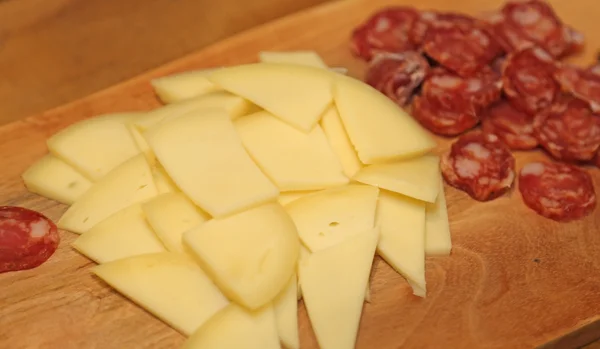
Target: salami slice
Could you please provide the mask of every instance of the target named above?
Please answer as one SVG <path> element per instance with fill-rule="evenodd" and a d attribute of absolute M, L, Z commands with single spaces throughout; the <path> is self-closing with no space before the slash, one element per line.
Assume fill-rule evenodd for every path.
<path fill-rule="evenodd" d="M 527 206 L 542 216 L 551 219 L 564 222 L 579 219 L 586 216 L 592 212 L 596 205 L 596 197 L 591 177 L 587 172 L 575 166 L 563 163 L 533 162 L 525 165 L 521 170 L 519 176 L 519 190 L 524 201 Z"/>
<path fill-rule="evenodd" d="M 516 109 L 507 101 L 503 100 L 487 109 L 482 116 L 482 128 L 484 132 L 496 135 L 499 139 L 511 149 L 516 150 L 527 150 L 532 149 L 538 146 L 538 142 L 534 134 L 533 121 L 533 117 Z"/>
<path fill-rule="evenodd" d="M 468 130 L 473 128 L 478 124 L 480 120 L 476 113 L 468 110 L 459 111 L 440 108 L 436 103 L 432 103 L 427 97 L 422 95 L 414 97 L 412 108 L 412 115 L 423 127 L 436 134 L 444 136 L 455 136 L 463 133 Z"/>
<path fill-rule="evenodd" d="M 487 201 L 499 197 L 511 188 L 515 175 L 515 160 L 509 150 L 495 135 L 478 132 L 474 132 L 463 135 L 452 145 L 450 150 L 442 156 L 440 165 L 443 177 L 448 184 L 465 192 L 478 201 Z"/>
<path fill-rule="evenodd" d="M 19 207 L 4 206 L 0 208 L 0 273 L 5 272 L 22 270 L 34 268 L 42 264 L 54 253 L 58 246 L 60 240 L 56 225 L 50 220 L 41 214 L 31 210 Z"/>
<path fill-rule="evenodd" d="M 531 115 L 535 115 L 540 111 L 550 106 L 560 92 L 560 87 L 554 78 L 555 65 L 553 59 L 546 52 L 539 48 L 535 47 L 529 47 L 522 50 L 515 52 L 508 57 L 503 68 L 503 89 L 505 94 L 514 107 Z"/>
<path fill-rule="evenodd" d="M 414 26 L 420 19 L 419 12 L 412 8 L 399 6 L 386 8 L 372 15 L 369 19 L 354 30 L 351 39 L 351 50 L 355 55 L 369 61 L 377 54 L 382 52 L 397 53 L 416 49 L 417 45 L 412 39 L 412 31 Z"/>
<path fill-rule="evenodd" d="M 399 106 L 404 106 L 409 103 L 415 90 L 420 86 L 429 71 L 429 63 L 420 53 L 413 51 L 407 51 L 402 53 L 385 53 L 379 54 L 370 62 L 365 81 L 369 84 L 377 89 L 396 102 Z"/>
<path fill-rule="evenodd" d="M 600 69 L 598 66 L 593 66 L 587 69 L 583 69 L 570 65 L 564 65 L 556 70 L 555 75 L 556 80 L 559 82 L 563 90 L 570 93 L 579 98 L 588 102 L 593 111 L 600 112 L 600 73 L 599 75 Z"/>
<path fill-rule="evenodd" d="M 591 161 L 600 147 L 600 116 L 593 114 L 588 104 L 581 100 L 570 97 L 563 97 L 544 112 L 537 115 L 534 120 L 534 132 L 541 146 L 550 154 L 557 159 L 568 161 Z"/>

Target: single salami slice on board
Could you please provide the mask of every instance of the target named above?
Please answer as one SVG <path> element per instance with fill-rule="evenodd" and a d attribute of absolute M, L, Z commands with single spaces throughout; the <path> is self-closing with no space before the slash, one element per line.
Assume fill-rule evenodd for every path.
<path fill-rule="evenodd" d="M 369 19 L 354 30 L 351 37 L 351 50 L 357 56 L 369 61 L 378 53 L 384 52 L 399 53 L 406 51 L 417 49 L 417 44 L 412 41 L 411 34 L 414 26 L 420 19 L 419 12 L 412 8 L 408 7 L 388 7 L 372 15 Z"/>
<path fill-rule="evenodd" d="M 534 135 L 533 121 L 533 117 L 516 109 L 507 101 L 503 100 L 495 104 L 486 110 L 482 117 L 482 128 L 484 132 L 496 135 L 499 139 L 511 149 L 516 150 L 528 150 L 538 147 L 538 142 Z"/>
<path fill-rule="evenodd" d="M 563 222 L 579 219 L 591 213 L 596 205 L 596 197 L 591 177 L 587 172 L 575 166 L 563 163 L 533 162 L 525 165 L 519 173 L 519 190 L 526 205 L 533 210 L 544 217 Z"/>
<path fill-rule="evenodd" d="M 596 65 L 584 70 L 584 69 L 569 65 L 564 65 L 556 70 L 555 75 L 556 80 L 559 82 L 563 90 L 579 98 L 588 102 L 593 111 L 600 112 L 600 68 Z"/>
<path fill-rule="evenodd" d="M 369 64 L 365 80 L 368 84 L 374 87 L 396 102 L 399 106 L 404 106 L 409 103 L 415 91 L 421 84 L 429 71 L 429 64 L 425 57 L 419 53 L 414 51 L 408 51 L 401 53 L 387 53 L 377 54 Z"/>
<path fill-rule="evenodd" d="M 503 70 L 503 89 L 508 99 L 514 107 L 531 115 L 535 115 L 540 111 L 550 106 L 560 92 L 560 87 L 554 78 L 555 66 L 553 59 L 546 52 L 539 48 L 535 47 L 528 47 L 528 48 L 515 52 L 509 56 L 505 62 Z"/>
<path fill-rule="evenodd" d="M 448 184 L 468 193 L 471 197 L 479 201 L 488 201 L 500 196 L 510 189 L 515 177 L 515 160 L 510 151 L 495 135 L 478 132 L 462 135 L 441 158 L 441 170 L 444 178 Z"/>
<path fill-rule="evenodd" d="M 563 97 L 551 107 L 536 116 L 534 120 L 534 132 L 541 146 L 556 159 L 568 161 L 591 161 L 600 148 L 600 116 L 593 113 L 586 102 L 573 97 Z"/>
<path fill-rule="evenodd" d="M 42 264 L 54 253 L 58 246 L 60 239 L 56 225 L 50 220 L 41 214 L 31 210 L 19 207 L 4 206 L 0 208 L 0 273 L 5 272 L 22 270 L 34 268 Z"/>
<path fill-rule="evenodd" d="M 480 120 L 476 113 L 468 110 L 464 110 L 460 111 L 440 108 L 438 104 L 431 102 L 425 95 L 420 96 L 415 96 L 412 105 L 412 115 L 423 127 L 436 134 L 443 136 L 454 136 L 459 135 L 470 129 L 474 128 L 478 124 Z"/>

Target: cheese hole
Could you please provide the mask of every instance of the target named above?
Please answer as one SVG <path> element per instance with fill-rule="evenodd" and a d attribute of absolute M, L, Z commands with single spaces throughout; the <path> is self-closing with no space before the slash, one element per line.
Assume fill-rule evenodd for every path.
<path fill-rule="evenodd" d="M 330 228 L 331 227 L 335 227 L 339 225 L 339 222 L 334 222 L 336 221 L 329 223 Z"/>

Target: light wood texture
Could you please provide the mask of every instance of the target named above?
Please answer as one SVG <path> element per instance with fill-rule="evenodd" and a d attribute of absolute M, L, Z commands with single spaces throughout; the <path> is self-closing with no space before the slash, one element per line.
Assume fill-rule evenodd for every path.
<path fill-rule="evenodd" d="M 573 348 L 600 337 L 600 210 L 583 220 L 568 224 L 555 223 L 538 216 L 526 208 L 517 192 L 488 203 L 476 202 L 457 190 L 447 187 L 447 192 L 454 246 L 452 256 L 427 259 L 428 297 L 423 299 L 412 296 L 410 287 L 380 259 L 376 259 L 372 286 L 372 302 L 365 306 L 357 348 L 469 348 L 532 348 L 546 344 L 544 348 Z M 42 211 L 54 220 L 58 219 L 66 207 L 26 192 L 19 176 L 28 166 L 46 152 L 45 138 L 72 122 L 105 112 L 149 109 L 159 105 L 147 81 L 153 77 L 190 69 L 255 61 L 258 50 L 316 49 L 330 65 L 349 67 L 353 76 L 362 76 L 365 66 L 348 52 L 348 35 L 352 28 L 377 8 L 410 0 L 362 0 L 328 4 L 244 33 L 134 79 L 76 102 L 0 128 L 3 179 L 0 183 L 3 205 L 20 205 Z M 79 255 L 69 246 L 75 235 L 62 231 L 60 248 L 48 262 L 35 270 L 0 275 L 0 347 L 20 348 L 175 348 L 184 341 L 183 337 L 91 276 L 88 268 L 93 263 Z M 594 35 L 598 28 L 595 2 L 587 1 L 587 6 L 573 6 L 573 2 L 556 0 L 554 5 L 564 20 L 588 34 L 588 52 L 580 61 L 590 61 L 600 43 L 600 37 Z M 474 14 L 494 7 L 501 1 L 455 0 L 428 0 L 420 3 L 420 8 L 463 9 Z M 301 309 L 302 348 L 317 348 L 306 314 Z M 517 154 L 518 167 L 528 160 L 544 158 L 540 152 Z M 596 187 L 600 189 L 600 169 L 591 169 Z M 440 140 L 440 150 L 448 146 L 448 140 Z"/>

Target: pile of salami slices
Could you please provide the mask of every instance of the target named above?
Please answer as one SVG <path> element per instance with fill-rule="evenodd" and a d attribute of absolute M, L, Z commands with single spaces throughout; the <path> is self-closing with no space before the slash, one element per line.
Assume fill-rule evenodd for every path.
<path fill-rule="evenodd" d="M 550 5 L 542 0 L 511 1 L 493 13 L 479 19 L 464 14 L 421 11 L 408 7 L 386 8 L 374 14 L 352 32 L 351 49 L 355 55 L 369 62 L 365 81 L 405 108 L 410 108 L 412 116 L 429 130 L 437 135 L 449 137 L 459 136 L 441 162 L 442 172 L 447 183 L 466 192 L 476 200 L 485 201 L 501 196 L 512 187 L 515 177 L 515 161 L 510 150 L 530 150 L 540 147 L 557 161 L 531 163 L 524 166 L 519 174 L 519 189 L 527 206 L 544 216 L 559 221 L 569 221 L 589 215 L 596 207 L 596 197 L 590 175 L 578 165 L 594 164 L 600 168 L 600 64 L 584 68 L 570 65 L 559 60 L 582 50 L 584 42 L 582 34 L 560 20 Z"/>

